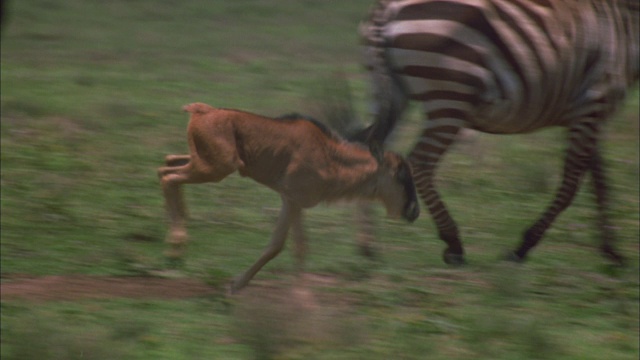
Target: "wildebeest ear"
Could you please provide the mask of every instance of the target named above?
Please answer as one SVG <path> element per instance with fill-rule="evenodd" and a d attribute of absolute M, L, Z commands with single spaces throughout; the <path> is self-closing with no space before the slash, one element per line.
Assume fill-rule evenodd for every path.
<path fill-rule="evenodd" d="M 382 164 L 383 162 L 384 156 L 384 152 L 381 144 L 377 141 L 374 140 L 369 142 L 369 150 L 378 163 L 378 164 Z"/>

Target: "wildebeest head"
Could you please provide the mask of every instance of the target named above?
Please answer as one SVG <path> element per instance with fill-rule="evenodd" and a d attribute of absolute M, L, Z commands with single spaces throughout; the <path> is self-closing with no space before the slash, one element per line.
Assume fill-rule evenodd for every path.
<path fill-rule="evenodd" d="M 377 193 L 384 204 L 390 217 L 402 217 L 411 223 L 418 217 L 420 212 L 418 200 L 415 187 L 412 176 L 410 167 L 407 161 L 397 154 L 392 152 L 385 152 L 378 160 L 380 166 Z"/>

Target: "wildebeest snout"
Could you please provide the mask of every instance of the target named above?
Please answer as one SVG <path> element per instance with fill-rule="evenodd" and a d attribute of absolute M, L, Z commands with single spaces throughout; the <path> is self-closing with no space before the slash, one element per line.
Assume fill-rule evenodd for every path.
<path fill-rule="evenodd" d="M 419 217 L 420 213 L 420 209 L 419 204 L 416 198 L 412 199 L 410 199 L 407 203 L 404 211 L 403 216 L 406 220 L 412 223 L 413 222 Z"/>

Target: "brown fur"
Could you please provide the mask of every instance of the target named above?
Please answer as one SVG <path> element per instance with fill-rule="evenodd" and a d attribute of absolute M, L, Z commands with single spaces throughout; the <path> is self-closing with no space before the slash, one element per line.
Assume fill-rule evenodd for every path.
<path fill-rule="evenodd" d="M 283 204 L 271 242 L 263 254 L 253 266 L 233 283 L 232 290 L 237 290 L 245 286 L 261 267 L 281 251 L 289 229 L 292 228 L 299 268 L 301 268 L 306 246 L 306 240 L 302 227 L 302 209 L 312 207 L 323 201 L 358 198 L 367 199 L 379 199 L 385 204 L 388 214 L 393 217 L 403 216 L 412 222 L 418 215 L 418 206 L 409 168 L 405 161 L 397 154 L 386 152 L 380 162 L 375 159 L 368 150 L 329 135 L 313 122 L 303 119 L 278 120 L 236 110 L 218 109 L 202 103 L 193 103 L 183 108 L 192 115 L 187 130 L 190 155 L 168 155 L 165 160 L 168 166 L 158 169 L 171 223 L 167 241 L 172 247 L 167 256 L 180 259 L 188 235 L 184 226 L 186 210 L 179 185 L 191 183 L 218 182 L 236 171 L 280 193 Z"/>

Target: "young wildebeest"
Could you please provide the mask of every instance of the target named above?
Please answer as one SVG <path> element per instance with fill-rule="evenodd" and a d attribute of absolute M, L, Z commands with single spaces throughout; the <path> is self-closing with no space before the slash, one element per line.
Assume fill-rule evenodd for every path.
<path fill-rule="evenodd" d="M 312 207 L 323 201 L 360 198 L 382 200 L 390 217 L 402 217 L 411 222 L 419 216 L 419 208 L 409 166 L 398 154 L 387 152 L 377 159 L 365 148 L 342 140 L 321 124 L 297 115 L 274 119 L 236 110 L 218 109 L 202 103 L 193 103 L 183 108 L 192 115 L 187 129 L 190 155 L 168 155 L 165 160 L 167 165 L 157 170 L 161 181 L 170 220 L 170 229 L 167 240 L 171 247 L 167 254 L 170 259 L 179 259 L 182 255 L 187 238 L 185 226 L 185 207 L 180 185 L 190 183 L 218 182 L 236 171 L 278 192 L 281 196 L 283 203 L 271 241 L 259 259 L 231 284 L 231 291 L 243 288 L 263 266 L 281 251 L 290 228 L 293 232 L 295 254 L 299 272 L 302 268 L 306 247 L 306 240 L 302 225 L 302 209 Z"/>

